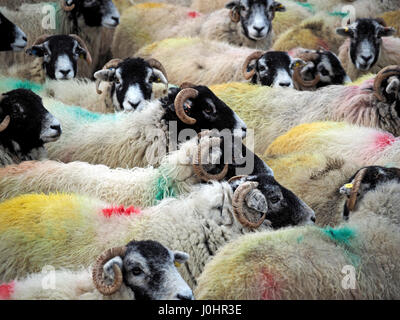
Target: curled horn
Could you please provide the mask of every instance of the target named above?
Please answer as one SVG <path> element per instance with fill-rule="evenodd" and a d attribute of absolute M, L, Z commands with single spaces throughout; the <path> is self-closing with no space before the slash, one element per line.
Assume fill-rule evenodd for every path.
<path fill-rule="evenodd" d="M 396 65 L 391 65 L 393 66 L 388 66 L 382 69 L 377 75 L 374 82 L 374 94 L 375 96 L 379 101 L 386 102 L 387 100 L 383 95 L 381 91 L 381 87 L 382 83 L 384 80 L 396 75 L 396 76 L 400 76 L 400 66 Z"/>
<path fill-rule="evenodd" d="M 88 65 L 91 65 L 92 63 L 92 58 L 90 53 L 85 42 L 77 35 L 73 34 L 69 34 L 69 36 L 70 36 L 76 40 L 86 52 L 86 61 Z"/>
<path fill-rule="evenodd" d="M 39 36 L 34 42 L 31 47 L 42 44 L 43 43 L 52 35 L 46 34 L 42 34 L 44 35 Z"/>
<path fill-rule="evenodd" d="M 93 268 L 92 277 L 94 284 L 98 291 L 104 295 L 108 296 L 113 294 L 119 290 L 121 286 L 123 281 L 123 277 L 122 272 L 118 265 L 114 264 L 113 266 L 114 276 L 114 282 L 110 285 L 106 284 L 103 278 L 103 268 L 106 262 L 115 257 L 120 256 L 124 257 L 126 253 L 127 248 L 125 246 L 121 247 L 112 248 L 106 251 L 101 255 L 97 259 Z"/>
<path fill-rule="evenodd" d="M 75 4 L 73 2 L 71 5 L 67 5 L 67 0 L 61 0 L 61 6 L 63 10 L 67 12 L 71 11 L 75 8 Z"/>
<path fill-rule="evenodd" d="M 238 23 L 240 20 L 240 16 L 239 9 L 237 8 L 232 8 L 229 13 L 230 18 L 233 23 Z"/>
<path fill-rule="evenodd" d="M 232 201 L 233 209 L 234 214 L 236 218 L 243 226 L 248 228 L 255 229 L 259 227 L 266 219 L 266 213 L 264 213 L 262 217 L 255 223 L 248 220 L 245 214 L 245 199 L 248 194 L 254 189 L 258 188 L 258 182 L 245 182 L 239 186 L 234 193 Z"/>
<path fill-rule="evenodd" d="M 168 78 L 167 73 L 163 65 L 157 60 L 153 58 L 147 60 L 151 68 L 159 70 L 160 72 L 161 73 L 157 74 L 160 78 L 161 82 L 162 82 L 168 86 Z"/>
<path fill-rule="evenodd" d="M 320 74 L 317 74 L 317 75 L 314 80 L 312 80 L 308 81 L 303 79 L 301 75 L 301 68 L 303 67 L 296 67 L 293 74 L 293 80 L 295 84 L 297 90 L 308 90 L 315 89 L 316 85 L 319 83 L 320 79 Z"/>
<path fill-rule="evenodd" d="M 11 116 L 7 115 L 0 124 L 0 133 L 5 130 L 8 126 L 10 122 L 10 117 Z M 2 100 L 7 96 L 3 94 L 3 95 L 0 96 L 0 102 L 1 104 Z"/>
<path fill-rule="evenodd" d="M 364 168 L 358 172 L 354 180 L 353 186 L 351 190 L 350 197 L 347 201 L 347 207 L 350 212 L 354 210 L 357 201 L 357 197 L 359 189 L 361 185 L 361 183 L 364 177 L 367 172 L 367 168 Z"/>
<path fill-rule="evenodd" d="M 187 115 L 186 114 L 184 110 L 184 104 L 187 99 L 191 98 L 195 98 L 197 97 L 199 93 L 196 89 L 190 88 L 185 88 L 180 91 L 177 96 L 176 95 L 174 106 L 175 104 L 175 111 L 178 117 L 183 123 L 191 125 L 195 124 L 197 121 L 196 119 L 192 118 Z"/>
<path fill-rule="evenodd" d="M 259 59 L 263 56 L 264 52 L 262 51 L 256 51 L 252 53 L 246 58 L 246 59 L 242 67 L 242 72 L 245 79 L 247 80 L 251 79 L 254 75 L 256 71 L 254 67 L 251 71 L 248 71 L 249 64 L 254 60 L 258 60 Z"/>
<path fill-rule="evenodd" d="M 192 83 L 188 82 L 183 82 L 180 86 L 181 89 L 190 88 L 194 88 L 196 85 Z"/>
<path fill-rule="evenodd" d="M 203 181 L 207 182 L 211 180 L 215 180 L 219 181 L 225 178 L 228 172 L 229 166 L 228 164 L 225 164 L 223 169 L 220 173 L 216 174 L 212 174 L 208 173 L 201 162 L 201 161 L 209 150 L 207 147 L 211 148 L 215 146 L 219 146 L 221 142 L 221 138 L 212 138 L 210 146 L 206 141 L 199 144 L 198 149 L 196 153 L 194 158 L 193 169 L 195 174 Z M 209 134 L 209 130 L 207 133 L 201 132 L 198 135 L 199 139 L 205 135 Z"/>
<path fill-rule="evenodd" d="M 105 70 L 111 68 L 115 68 L 124 60 L 120 59 L 112 59 L 104 65 L 102 69 Z M 96 91 L 98 94 L 102 94 L 103 93 L 99 88 L 101 82 L 102 81 L 97 79 L 96 82 Z"/>

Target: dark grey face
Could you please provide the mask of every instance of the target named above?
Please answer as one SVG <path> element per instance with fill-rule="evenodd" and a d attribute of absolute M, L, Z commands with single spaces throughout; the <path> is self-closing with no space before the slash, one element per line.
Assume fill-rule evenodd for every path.
<path fill-rule="evenodd" d="M 350 52 L 349 52 L 352 63 L 356 66 L 357 69 L 365 71 L 370 69 L 376 63 L 379 58 L 382 42 L 382 37 L 392 36 L 395 32 L 395 29 L 386 27 L 382 24 L 383 22 L 376 19 L 358 19 L 355 23 L 348 27 L 344 28 L 339 28 L 335 31 L 340 35 L 350 38 Z"/>
<path fill-rule="evenodd" d="M 234 191 L 242 183 L 246 181 L 255 181 L 259 183 L 258 188 L 264 196 L 268 204 L 268 210 L 266 218 L 271 222 L 274 229 L 302 224 L 310 224 L 315 222 L 315 212 L 310 208 L 292 192 L 279 184 L 272 175 L 266 174 L 262 175 L 250 176 L 235 181 L 232 185 Z M 260 213 L 260 218 L 262 214 Z"/>
<path fill-rule="evenodd" d="M 357 201 L 359 201 L 367 192 L 375 190 L 378 185 L 390 182 L 400 183 L 400 169 L 396 168 L 389 168 L 378 166 L 369 166 L 365 175 L 363 178 L 358 192 Z M 354 185 L 354 180 L 359 171 L 365 168 L 361 168 L 350 178 L 347 184 L 340 188 L 340 192 L 350 198 L 351 188 L 349 188 L 349 185 Z M 343 215 L 346 220 L 349 216 L 349 212 L 346 201 L 344 208 Z"/>
<path fill-rule="evenodd" d="M 95 73 L 95 78 L 104 81 L 112 83 L 111 93 L 114 106 L 117 111 L 137 111 L 143 109 L 146 105 L 146 101 L 152 99 L 152 89 L 153 83 L 158 79 L 160 72 L 152 68 L 144 59 L 138 58 L 128 58 L 118 64 L 117 68 L 107 69 L 109 70 L 101 70 Z"/>
<path fill-rule="evenodd" d="M 339 59 L 333 52 L 324 50 L 307 50 L 305 51 L 317 53 L 318 58 L 316 60 L 310 61 L 307 64 L 302 70 L 302 77 L 306 80 L 314 80 L 319 74 L 321 81 L 317 84 L 317 88 L 319 88 L 330 85 L 341 85 L 347 82 L 351 82 L 351 79 L 347 75 Z"/>
<path fill-rule="evenodd" d="M 1 35 L 0 46 L 0 51 L 20 51 L 24 49 L 27 44 L 27 38 L 24 32 L 17 26 L 7 19 L 4 15 L 0 13 L 0 31 Z"/>
<path fill-rule="evenodd" d="M 176 263 L 181 264 L 185 263 L 188 259 L 188 255 L 182 252 L 172 251 L 157 242 L 148 240 L 149 241 L 131 241 L 127 246 L 127 251 L 124 258 L 118 257 L 114 258 L 105 264 L 104 269 L 106 275 L 112 273 L 112 266 L 115 262 L 122 268 L 124 284 L 133 291 L 136 300 L 193 300 L 194 298 L 191 290 L 179 273 L 176 267 Z"/>
<path fill-rule="evenodd" d="M 275 51 L 271 51 L 264 54 L 261 58 L 256 61 L 255 67 L 256 73 L 252 79 L 252 83 L 275 87 L 288 87 L 293 88 L 293 80 L 292 82 L 293 69 L 295 65 L 299 59 L 293 59 L 289 56 L 287 52 Z"/>
<path fill-rule="evenodd" d="M 48 37 L 46 41 L 27 50 L 27 54 L 28 54 L 43 58 L 43 67 L 45 70 L 47 75 L 50 79 L 65 80 L 71 79 L 75 77 L 77 73 L 77 62 L 80 57 L 86 59 L 87 54 L 86 50 L 81 47 L 77 40 L 67 35 L 57 35 Z"/>
<path fill-rule="evenodd" d="M 97 27 L 102 26 L 110 28 L 115 28 L 119 23 L 120 15 L 117 9 L 111 0 L 65 0 L 67 5 L 75 4 L 75 8 L 71 11 L 71 15 L 78 17 L 82 16 L 84 20 L 86 25 L 90 27 Z"/>
<path fill-rule="evenodd" d="M 28 154 L 33 149 L 42 147 L 44 143 L 54 141 L 58 139 L 61 133 L 61 126 L 58 120 L 53 117 L 44 107 L 41 98 L 30 90 L 18 89 L 9 92 L 3 95 L 3 99 L 0 103 L 0 123 L 4 120 L 6 116 L 10 116 L 10 122 L 8 126 L 4 131 L 0 132 L 0 144 L 8 149 L 24 154 Z"/>
<path fill-rule="evenodd" d="M 273 0 L 235 0 L 226 4 L 226 8 L 236 10 L 240 15 L 240 21 L 243 30 L 243 34 L 248 38 L 255 41 L 266 38 L 270 33 L 272 29 L 272 21 L 275 16 L 275 12 L 280 11 L 286 11 L 283 5 Z"/>

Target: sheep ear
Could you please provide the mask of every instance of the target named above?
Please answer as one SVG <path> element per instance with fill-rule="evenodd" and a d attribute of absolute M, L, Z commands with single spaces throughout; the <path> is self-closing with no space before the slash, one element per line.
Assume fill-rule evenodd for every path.
<path fill-rule="evenodd" d="M 230 9 L 237 7 L 241 6 L 240 5 L 240 1 L 232 1 L 228 3 L 224 6 L 227 8 Z"/>
<path fill-rule="evenodd" d="M 178 267 L 182 264 L 186 262 L 189 258 L 189 255 L 187 253 L 179 251 L 175 251 L 173 252 L 175 265 Z"/>
<path fill-rule="evenodd" d="M 33 46 L 30 48 L 26 50 L 26 54 L 33 56 L 39 57 L 43 57 L 46 50 L 43 44 L 39 45 L 37 45 Z"/>
<path fill-rule="evenodd" d="M 382 28 L 378 33 L 378 36 L 381 37 L 386 37 L 394 35 L 396 33 L 396 29 L 395 29 L 391 27 L 386 27 Z"/>
<path fill-rule="evenodd" d="M 115 74 L 115 69 L 106 69 L 104 70 L 100 70 L 94 73 L 94 78 L 97 80 L 105 81 L 108 82 L 112 82 L 114 78 Z"/>
<path fill-rule="evenodd" d="M 343 27 L 341 28 L 337 28 L 336 31 L 337 34 L 345 37 L 353 37 L 354 33 L 353 29 L 349 27 Z"/>
<path fill-rule="evenodd" d="M 260 190 L 256 189 L 250 191 L 246 198 L 245 198 L 247 206 L 252 209 L 258 212 L 265 213 L 269 212 L 268 211 L 268 205 L 267 201 L 265 197 Z"/>
<path fill-rule="evenodd" d="M 394 94 L 396 97 L 397 99 L 400 89 L 400 81 L 398 78 L 394 77 L 392 78 L 394 79 L 390 79 L 389 82 L 388 87 L 387 85 L 386 92 L 389 94 Z"/>
<path fill-rule="evenodd" d="M 273 9 L 277 12 L 284 12 L 286 11 L 286 7 L 282 4 L 278 2 L 274 1 L 272 5 Z"/>
<path fill-rule="evenodd" d="M 103 268 L 104 274 L 106 278 L 112 280 L 114 279 L 114 275 L 113 266 L 115 264 L 117 264 L 122 271 L 123 263 L 122 258 L 119 256 L 117 256 L 106 262 Z"/>

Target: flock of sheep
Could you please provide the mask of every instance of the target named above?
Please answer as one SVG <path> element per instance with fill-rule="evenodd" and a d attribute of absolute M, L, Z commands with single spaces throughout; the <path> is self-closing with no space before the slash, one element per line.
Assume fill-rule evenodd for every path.
<path fill-rule="evenodd" d="M 179 299 L 400 299 L 400 139 L 400 2 L 396 0 L 279 0 L 141 0 L 2 0 L 0 4 L 0 157 L 0 299 Z M 50 266 L 55 285 L 43 286 Z"/>

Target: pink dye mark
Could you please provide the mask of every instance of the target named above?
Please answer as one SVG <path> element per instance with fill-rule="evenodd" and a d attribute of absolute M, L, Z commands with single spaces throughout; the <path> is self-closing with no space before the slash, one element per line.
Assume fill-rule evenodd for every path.
<path fill-rule="evenodd" d="M 262 295 L 262 299 L 265 300 L 274 300 L 279 299 L 280 295 L 279 292 L 281 288 L 280 287 L 273 274 L 264 269 L 262 271 L 261 283 L 261 287 L 264 289 Z"/>
<path fill-rule="evenodd" d="M 392 135 L 388 133 L 377 133 L 377 135 L 375 139 L 375 147 L 380 150 L 382 150 L 391 145 L 396 141 L 396 138 Z"/>
<path fill-rule="evenodd" d="M 200 16 L 200 13 L 199 13 L 195 11 L 190 11 L 189 13 L 188 11 L 188 16 L 191 18 L 196 18 Z"/>
<path fill-rule="evenodd" d="M 320 38 L 317 40 L 317 44 L 320 48 L 321 47 L 326 50 L 330 50 L 329 44 L 324 40 Z"/>
<path fill-rule="evenodd" d="M 126 208 L 123 206 L 120 206 L 116 207 L 106 208 L 102 210 L 103 214 L 107 217 L 111 217 L 113 215 L 117 215 L 121 216 L 123 215 L 127 216 L 134 215 L 139 215 L 141 212 L 142 211 L 138 208 L 133 207 L 133 206 Z"/>
<path fill-rule="evenodd" d="M 11 296 L 14 291 L 15 284 L 14 281 L 9 283 L 1 285 L 0 286 L 0 300 L 7 300 L 11 299 Z"/>

